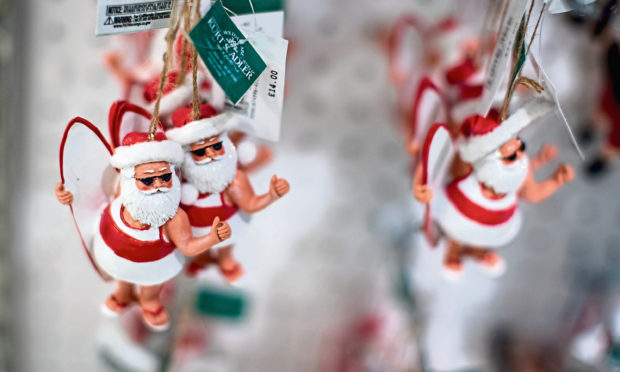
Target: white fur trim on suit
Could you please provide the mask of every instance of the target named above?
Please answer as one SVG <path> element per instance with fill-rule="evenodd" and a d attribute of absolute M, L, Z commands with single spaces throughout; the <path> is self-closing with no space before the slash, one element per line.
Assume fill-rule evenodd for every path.
<path fill-rule="evenodd" d="M 131 167 L 137 165 L 151 162 L 164 161 L 171 163 L 175 165 L 180 165 L 183 161 L 184 153 L 180 145 L 170 140 L 152 141 L 138 143 L 128 146 L 121 146 L 115 149 L 114 155 L 110 159 L 110 164 L 116 168 L 121 169 Z"/>
<path fill-rule="evenodd" d="M 480 159 L 499 148 L 505 143 L 516 136 L 518 132 L 534 121 L 553 111 L 555 106 L 554 103 L 542 98 L 538 98 L 527 103 L 518 109 L 491 132 L 483 135 L 473 136 L 461 142 L 459 146 L 459 152 L 463 160 L 470 163 Z"/>
<path fill-rule="evenodd" d="M 234 128 L 237 121 L 232 113 L 223 113 L 212 117 L 198 120 L 188 123 L 181 127 L 169 129 L 166 133 L 168 138 L 182 145 L 187 145 L 217 135 Z"/>

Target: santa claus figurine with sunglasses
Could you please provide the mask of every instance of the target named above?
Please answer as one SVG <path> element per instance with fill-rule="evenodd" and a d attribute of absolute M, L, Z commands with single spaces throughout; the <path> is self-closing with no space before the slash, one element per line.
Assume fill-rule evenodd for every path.
<path fill-rule="evenodd" d="M 200 119 L 192 120 L 192 107 L 182 108 L 174 112 L 172 120 L 175 127 L 166 132 L 169 138 L 183 146 L 186 151 L 182 169 L 183 182 L 181 200 L 181 206 L 189 216 L 194 236 L 198 237 L 207 234 L 214 219 L 218 217 L 222 220 L 228 222 L 234 232 L 231 239 L 215 246 L 216 250 L 195 257 L 187 268 L 187 274 L 191 276 L 197 275 L 201 270 L 211 263 L 217 264 L 225 279 L 232 283 L 239 279 L 244 273 L 242 266 L 232 255 L 233 246 L 248 225 L 252 214 L 265 208 L 289 192 L 289 185 L 287 181 L 274 175 L 271 179 L 268 193 L 256 195 L 246 173 L 238 167 L 237 150 L 227 134 L 234 126 L 234 120 L 231 113 L 216 114 L 215 109 L 208 104 L 201 104 L 200 109 Z"/>
<path fill-rule="evenodd" d="M 551 177 L 538 184 L 534 179 L 533 172 L 557 156 L 557 148 L 546 144 L 537 156 L 530 161 L 525 152 L 525 142 L 516 135 L 532 121 L 525 116 L 526 108 L 522 108 L 499 124 L 497 111 L 493 110 L 488 116 L 472 115 L 463 122 L 461 129 L 462 138 L 458 146 L 458 153 L 452 166 L 453 179 L 445 186 L 434 190 L 423 180 L 424 164 L 418 167 L 415 174 L 413 192 L 419 202 L 430 204 L 430 214 L 448 240 L 444 261 L 445 274 L 451 279 L 458 277 L 462 270 L 463 259 L 469 257 L 478 262 L 492 275 L 501 275 L 505 268 L 503 260 L 494 250 L 513 241 L 521 228 L 521 216 L 518 206 L 519 199 L 537 203 L 550 196 L 560 187 L 575 177 L 572 168 L 565 164 L 560 164 Z M 432 145 L 428 137 L 425 145 L 426 159 Z"/>
<path fill-rule="evenodd" d="M 105 314 L 116 315 L 128 309 L 134 301 L 139 304 L 145 323 L 154 330 L 166 330 L 169 324 L 168 314 L 159 297 L 163 284 L 178 274 L 184 267 L 185 256 L 196 256 L 208 250 L 231 236 L 230 225 L 215 218 L 202 238 L 193 238 L 187 214 L 179 207 L 180 197 L 180 181 L 175 172 L 175 165 L 180 165 L 183 159 L 183 151 L 177 143 L 166 139 L 162 132 L 157 132 L 152 141 L 148 141 L 148 134 L 144 132 L 130 132 L 123 140 L 122 145 L 116 148 L 108 163 L 120 170 L 120 194 L 97 215 L 96 232 L 88 247 L 93 253 L 92 259 L 101 270 L 118 281 L 118 288 L 105 302 L 102 307 Z M 62 182 L 55 187 L 55 195 L 61 204 L 72 205 L 72 212 L 81 205 L 74 205 L 74 194 L 65 188 Z M 64 139 L 73 126 L 72 121 L 67 128 Z M 83 196 L 78 194 L 78 204 L 83 204 Z M 97 133 L 91 124 L 87 129 Z M 81 230 L 81 236 L 89 232 Z M 65 151 L 64 140 L 61 148 Z M 79 221 L 75 220 L 79 230 Z M 136 285 L 140 287 L 136 294 Z"/>

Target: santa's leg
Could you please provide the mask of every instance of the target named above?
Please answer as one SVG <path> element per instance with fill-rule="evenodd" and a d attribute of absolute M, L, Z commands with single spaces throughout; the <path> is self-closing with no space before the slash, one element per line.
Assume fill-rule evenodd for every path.
<path fill-rule="evenodd" d="M 505 271 L 505 265 L 504 261 L 500 255 L 493 250 L 469 246 L 469 247 L 464 248 L 464 255 L 470 256 L 476 261 L 481 264 L 485 271 L 494 276 L 498 276 L 502 275 Z"/>
<path fill-rule="evenodd" d="M 212 250 L 208 250 L 192 258 L 191 262 L 187 266 L 185 271 L 187 276 L 192 277 L 196 276 L 210 264 L 218 261 L 213 257 L 214 253 L 210 251 Z"/>
<path fill-rule="evenodd" d="M 116 316 L 123 311 L 128 309 L 131 304 L 136 300 L 134 292 L 134 285 L 130 283 L 119 280 L 117 290 L 113 294 L 108 297 L 102 307 L 103 313 L 110 316 Z"/>
<path fill-rule="evenodd" d="M 462 266 L 463 246 L 456 241 L 449 239 L 447 244 L 446 251 L 444 258 L 444 273 L 448 279 L 456 279 L 461 274 L 462 270 Z"/>
<path fill-rule="evenodd" d="M 169 317 L 167 312 L 160 300 L 160 294 L 162 285 L 157 285 L 153 286 L 143 286 L 140 288 L 139 297 L 138 297 L 144 321 L 151 329 L 158 331 L 162 331 L 167 329 L 169 325 Z"/>
<path fill-rule="evenodd" d="M 223 276 L 230 282 L 234 282 L 242 276 L 244 272 L 242 265 L 234 258 L 232 252 L 234 246 L 230 245 L 220 248 L 217 253 L 217 257 L 218 265 Z"/>

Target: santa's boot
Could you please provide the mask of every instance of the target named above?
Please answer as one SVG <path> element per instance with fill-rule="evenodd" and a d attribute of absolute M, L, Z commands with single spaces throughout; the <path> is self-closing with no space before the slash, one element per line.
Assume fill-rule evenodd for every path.
<path fill-rule="evenodd" d="M 169 327 L 169 318 L 168 313 L 165 308 L 161 303 L 159 298 L 162 286 L 163 285 L 158 285 L 154 286 L 144 286 L 140 288 L 139 301 L 144 322 L 148 327 L 154 331 L 166 331 Z"/>
<path fill-rule="evenodd" d="M 447 245 L 446 252 L 444 257 L 443 270 L 444 277 L 449 280 L 455 280 L 459 279 L 463 269 L 462 265 L 463 247 L 458 243 L 454 241 L 449 241 Z"/>
<path fill-rule="evenodd" d="M 218 261 L 212 257 L 212 252 L 208 251 L 194 257 L 187 266 L 185 270 L 186 276 L 191 277 L 195 277 L 209 265 Z"/>
<path fill-rule="evenodd" d="M 219 249 L 217 258 L 220 271 L 226 280 L 232 284 L 242 277 L 244 273 L 244 270 L 241 264 L 233 257 L 232 252 L 232 246 L 228 246 Z"/>
<path fill-rule="evenodd" d="M 103 314 L 112 317 L 116 317 L 121 313 L 129 309 L 130 306 L 136 299 L 134 292 L 134 286 L 133 284 L 121 281 L 118 281 L 118 287 L 116 291 L 106 299 L 104 303 L 101 307 Z"/>
<path fill-rule="evenodd" d="M 494 277 L 498 277 L 504 274 L 506 268 L 505 263 L 502 257 L 493 250 L 471 247 L 467 247 L 465 250 L 465 254 L 471 257 L 481 265 L 485 272 Z"/>

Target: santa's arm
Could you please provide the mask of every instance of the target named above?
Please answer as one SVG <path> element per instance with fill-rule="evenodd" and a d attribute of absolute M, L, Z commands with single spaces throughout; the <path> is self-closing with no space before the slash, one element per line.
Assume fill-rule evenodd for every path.
<path fill-rule="evenodd" d="M 565 164 L 561 164 L 550 178 L 540 183 L 536 183 L 531 168 L 528 172 L 524 184 L 519 191 L 519 196 L 527 201 L 534 203 L 540 202 L 550 196 L 565 183 L 568 182 L 574 178 L 574 172 L 572 168 Z"/>
<path fill-rule="evenodd" d="M 270 182 L 270 188 L 267 193 L 260 195 L 256 195 L 252 186 L 245 172 L 239 170 L 230 186 L 226 190 L 226 194 L 243 212 L 252 213 L 262 210 L 287 193 L 290 188 L 288 182 L 284 179 L 273 176 Z"/>
<path fill-rule="evenodd" d="M 433 195 L 432 191 L 427 184 L 423 183 L 423 170 L 421 164 L 417 166 L 414 174 L 413 185 L 413 194 L 416 199 L 417 200 L 422 203 L 429 203 L 432 199 Z"/>
<path fill-rule="evenodd" d="M 165 233 L 169 240 L 186 256 L 195 256 L 202 253 L 231 236 L 231 230 L 229 225 L 225 222 L 220 222 L 220 218 L 216 217 L 212 225 L 210 233 L 204 236 L 195 238 L 193 237 L 188 216 L 183 210 L 179 208 L 175 216 L 166 223 L 165 228 Z"/>
<path fill-rule="evenodd" d="M 557 148 L 554 146 L 549 144 L 545 144 L 541 149 L 537 155 L 531 159 L 530 164 L 533 171 L 535 171 L 552 160 L 557 157 Z"/>

